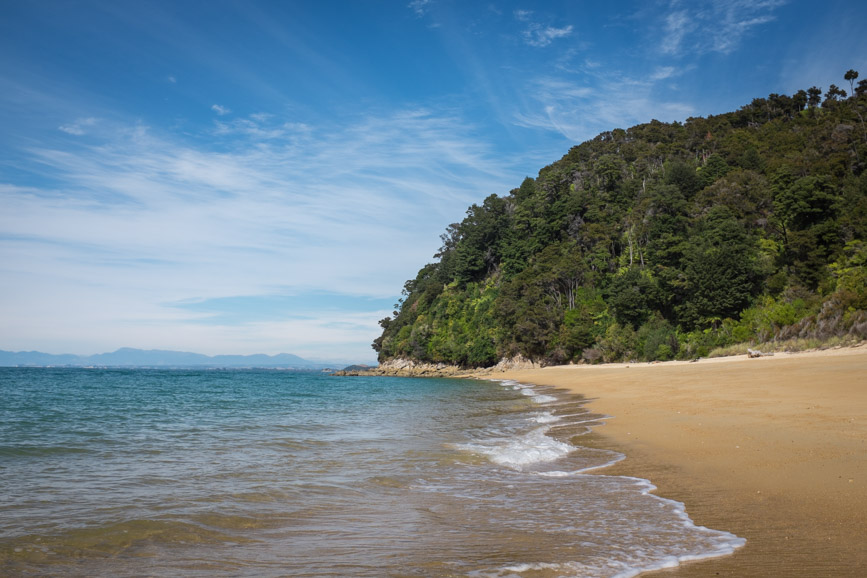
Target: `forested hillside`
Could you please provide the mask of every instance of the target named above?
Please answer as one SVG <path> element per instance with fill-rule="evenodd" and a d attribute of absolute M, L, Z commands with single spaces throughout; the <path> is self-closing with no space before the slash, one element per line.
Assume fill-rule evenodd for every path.
<path fill-rule="evenodd" d="M 488 366 L 519 354 L 542 363 L 693 359 L 730 344 L 794 340 L 867 339 L 867 82 L 850 70 L 845 76 L 851 96 L 834 84 L 824 93 L 816 86 L 791 96 L 774 94 L 754 101 L 735 112 L 669 124 L 653 121 L 624 130 L 614 129 L 580 145 L 504 196 L 492 195 L 468 209 L 465 219 L 448 227 L 436 258 L 407 283 L 394 315 L 380 321 L 384 333 L 372 344 L 381 361 L 397 358 L 471 366 Z"/>

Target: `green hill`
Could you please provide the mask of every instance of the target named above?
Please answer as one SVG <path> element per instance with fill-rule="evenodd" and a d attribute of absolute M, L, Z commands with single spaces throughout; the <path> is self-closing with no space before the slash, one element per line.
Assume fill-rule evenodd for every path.
<path fill-rule="evenodd" d="M 867 338 L 867 83 L 854 84 L 855 71 L 846 73 L 853 96 L 833 85 L 824 95 L 816 86 L 791 96 L 772 94 L 730 113 L 672 123 L 652 122 L 604 133 L 580 145 L 504 196 L 492 195 L 469 208 L 463 221 L 448 226 L 435 260 L 406 283 L 395 315 L 380 321 L 384 333 L 372 343 L 381 362 L 396 358 L 470 366 L 487 366 L 518 355 L 543 363 L 694 358 L 728 345 L 798 339 L 855 341 Z"/>

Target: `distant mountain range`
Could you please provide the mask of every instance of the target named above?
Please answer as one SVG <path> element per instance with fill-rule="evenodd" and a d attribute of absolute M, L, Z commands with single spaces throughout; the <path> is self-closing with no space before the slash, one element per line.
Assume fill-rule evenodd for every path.
<path fill-rule="evenodd" d="M 145 350 L 130 348 L 121 348 L 114 352 L 85 356 L 66 354 L 57 355 L 34 351 L 26 352 L 13 352 L 0 350 L 0 366 L 22 366 L 131 367 L 162 368 L 252 368 L 317 370 L 336 366 L 307 360 L 295 355 L 285 353 L 271 356 L 263 354 L 247 355 L 227 355 L 209 356 L 197 353 L 161 350 Z"/>

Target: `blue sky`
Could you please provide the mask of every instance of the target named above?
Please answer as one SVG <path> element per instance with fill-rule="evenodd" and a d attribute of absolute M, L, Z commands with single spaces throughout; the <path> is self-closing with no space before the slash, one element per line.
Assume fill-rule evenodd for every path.
<path fill-rule="evenodd" d="M 292 353 L 312 359 L 362 361 L 375 359 L 369 343 L 379 334 L 378 319 L 390 314 L 404 283 L 434 257 L 447 224 L 461 220 L 467 207 L 493 193 L 502 195 L 598 132 L 655 120 L 671 121 L 735 110 L 756 97 L 834 83 L 848 90 L 842 74 L 852 67 L 867 77 L 867 2 L 794 0 L 466 2 L 456 0 L 368 1 L 101 1 L 3 0 L 0 9 L 0 349 L 90 354 L 125 346 L 185 350 L 209 354 Z"/>

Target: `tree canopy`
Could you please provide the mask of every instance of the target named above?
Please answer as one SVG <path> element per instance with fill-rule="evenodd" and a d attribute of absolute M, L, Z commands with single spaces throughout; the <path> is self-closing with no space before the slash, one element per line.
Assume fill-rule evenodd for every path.
<path fill-rule="evenodd" d="M 773 94 L 729 113 L 671 123 L 656 121 L 604 133 L 578 146 L 504 196 L 492 195 L 468 209 L 463 221 L 449 225 L 436 261 L 422 268 L 415 279 L 407 282 L 394 316 L 382 320 L 383 334 L 372 344 L 382 361 L 397 357 L 481 367 L 518 354 L 545 363 L 692 358 L 725 344 L 809 335 L 847 334 L 867 337 L 865 266 L 867 239 L 867 94 L 853 69 L 845 73 L 852 94 L 833 85 L 824 93 L 815 86 L 791 96 Z"/>

